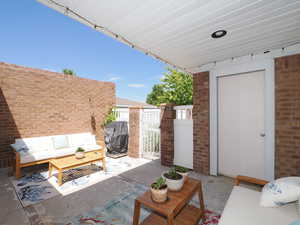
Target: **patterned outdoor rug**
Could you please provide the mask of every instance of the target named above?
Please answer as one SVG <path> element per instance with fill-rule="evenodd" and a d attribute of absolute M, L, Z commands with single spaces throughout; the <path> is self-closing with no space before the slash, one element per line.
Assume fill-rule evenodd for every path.
<path fill-rule="evenodd" d="M 10 178 L 12 183 L 19 198 L 24 208 L 25 207 L 53 197 L 59 194 L 63 195 L 67 195 L 75 192 L 90 186 L 94 184 L 139 166 L 149 162 L 149 160 L 141 159 L 134 159 L 127 157 L 123 157 L 125 158 L 113 159 L 107 158 L 107 172 L 104 172 L 101 167 L 101 163 L 92 165 L 85 166 L 74 169 L 69 170 L 64 172 L 63 177 L 63 185 L 58 186 L 57 181 L 57 174 L 58 173 L 54 172 L 52 177 L 48 178 L 48 171 L 32 173 L 27 174 L 23 177 L 21 179 L 17 180 L 13 177 Z"/>
<path fill-rule="evenodd" d="M 103 207 L 95 208 L 89 212 L 85 212 L 73 218 L 70 218 L 69 222 L 65 224 L 59 224 L 62 225 L 82 225 L 86 224 L 103 225 L 131 225 L 134 209 L 134 202 L 137 196 L 138 196 L 145 192 L 149 188 L 146 186 L 137 184 L 130 192 L 121 195 L 108 203 Z M 198 224 L 201 225 L 217 225 L 220 217 L 220 215 L 216 213 L 206 209 L 205 214 L 205 222 Z M 146 218 L 150 213 L 149 209 L 143 208 L 141 210 L 140 221 Z M 191 204 L 199 205 L 197 201 L 192 200 Z"/>

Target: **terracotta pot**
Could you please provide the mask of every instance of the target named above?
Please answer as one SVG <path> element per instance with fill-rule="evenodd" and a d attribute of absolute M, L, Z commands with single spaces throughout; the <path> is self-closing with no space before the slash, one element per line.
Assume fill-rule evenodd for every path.
<path fill-rule="evenodd" d="M 162 203 L 166 201 L 167 199 L 167 192 L 168 188 L 167 187 L 163 189 L 153 189 L 151 186 L 151 194 L 153 201 L 160 203 Z"/>
<path fill-rule="evenodd" d="M 184 182 L 187 181 L 188 177 L 188 173 L 190 172 L 186 172 L 184 173 L 176 171 L 177 173 L 183 176 Z"/>
<path fill-rule="evenodd" d="M 75 156 L 77 159 L 81 159 L 84 158 L 85 154 L 84 156 L 84 152 L 77 152 L 76 151 Z"/>
<path fill-rule="evenodd" d="M 184 183 L 184 177 L 182 176 L 181 175 L 181 179 L 176 180 L 172 179 L 170 179 L 164 176 L 165 173 L 168 173 L 166 172 L 162 174 L 162 176 L 165 180 L 166 178 L 166 183 L 168 187 L 169 190 L 173 191 L 177 191 L 181 190 L 182 187 Z"/>

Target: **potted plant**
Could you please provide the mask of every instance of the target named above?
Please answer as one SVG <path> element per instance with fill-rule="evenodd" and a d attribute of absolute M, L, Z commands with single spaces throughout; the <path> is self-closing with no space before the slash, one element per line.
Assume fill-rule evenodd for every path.
<path fill-rule="evenodd" d="M 79 147 L 76 151 L 75 153 L 75 157 L 78 159 L 80 159 L 84 158 L 84 154 L 85 150 L 83 148 Z"/>
<path fill-rule="evenodd" d="M 171 170 L 167 172 L 163 173 L 163 178 L 167 179 L 166 180 L 166 183 L 168 187 L 169 190 L 174 191 L 178 191 L 182 188 L 184 181 L 183 176 L 180 174 L 176 172 L 175 168 L 171 168 Z"/>
<path fill-rule="evenodd" d="M 188 176 L 189 169 L 185 167 L 175 165 L 175 169 L 177 173 L 178 173 L 184 177 L 184 182 L 187 180 Z"/>
<path fill-rule="evenodd" d="M 166 181 L 163 177 L 159 177 L 155 182 L 151 184 L 151 194 L 153 201 L 160 203 L 165 202 L 167 199 L 167 193 L 168 187 L 166 183 Z"/>

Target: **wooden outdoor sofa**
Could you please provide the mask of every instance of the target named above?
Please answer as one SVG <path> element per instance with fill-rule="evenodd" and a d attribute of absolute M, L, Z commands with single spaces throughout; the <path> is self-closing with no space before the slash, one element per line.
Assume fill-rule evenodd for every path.
<path fill-rule="evenodd" d="M 27 167 L 40 164 L 46 163 L 50 161 L 50 159 L 64 157 L 70 155 L 75 154 L 78 147 L 82 147 L 86 152 L 95 151 L 103 151 L 104 142 L 97 142 L 95 136 L 90 133 L 78 133 L 74 134 L 37 137 L 20 139 L 16 139 L 14 144 L 10 144 L 13 150 L 15 155 L 15 162 L 14 167 L 16 179 L 21 177 L 21 168 Z"/>
<path fill-rule="evenodd" d="M 287 225 L 299 219 L 299 216 L 297 207 L 297 203 L 293 203 L 282 206 L 277 208 L 261 207 L 260 204 L 260 199 L 261 193 L 257 191 L 239 185 L 243 182 L 254 184 L 262 186 L 268 183 L 268 181 L 253 178 L 244 176 L 237 176 L 236 179 L 235 185 L 227 202 L 219 222 L 218 225 Z"/>

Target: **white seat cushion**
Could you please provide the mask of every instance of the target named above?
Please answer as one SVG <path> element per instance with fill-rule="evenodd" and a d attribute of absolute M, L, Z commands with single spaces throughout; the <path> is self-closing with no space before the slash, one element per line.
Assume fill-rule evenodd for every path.
<path fill-rule="evenodd" d="M 91 144 L 93 145 L 86 145 L 82 147 L 87 151 L 99 150 L 102 149 L 102 146 L 95 144 Z"/>
<path fill-rule="evenodd" d="M 54 150 L 49 150 L 45 151 L 33 152 L 22 155 L 20 155 L 20 158 L 21 164 L 32 162 L 45 159 L 52 158 L 56 155 L 55 154 Z"/>
<path fill-rule="evenodd" d="M 56 149 L 54 150 L 55 154 L 54 152 L 54 157 L 60 157 L 68 155 L 75 154 L 75 152 L 77 148 L 73 147 L 69 147 L 69 148 Z"/>
<path fill-rule="evenodd" d="M 260 206 L 260 201 L 261 193 L 250 189 L 238 186 L 235 186 L 233 189 L 228 201 L 227 202 L 218 225 L 268 225 L 286 225 L 298 219 L 298 215 L 297 211 L 296 204 L 290 204 L 277 208 L 268 208 Z"/>
<path fill-rule="evenodd" d="M 68 148 L 60 149 L 55 149 L 54 152 L 55 152 L 54 157 L 61 157 L 67 155 L 75 154 L 75 153 L 77 149 L 77 147 L 72 147 Z M 86 152 L 92 151 L 100 149 L 102 149 L 102 147 L 98 145 L 84 145 L 86 146 L 82 146 L 82 147 L 85 151 Z"/>

